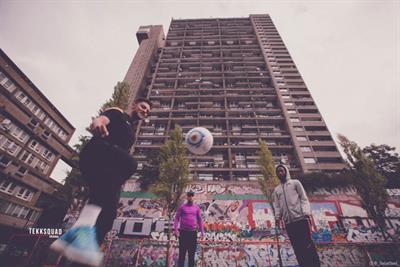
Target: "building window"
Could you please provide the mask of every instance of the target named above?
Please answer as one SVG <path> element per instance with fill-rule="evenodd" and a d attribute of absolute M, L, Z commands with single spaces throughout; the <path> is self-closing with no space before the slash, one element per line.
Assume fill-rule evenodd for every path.
<path fill-rule="evenodd" d="M 290 109 L 286 111 L 289 113 L 287 114 L 296 114 L 297 113 L 296 110 Z"/>
<path fill-rule="evenodd" d="M 10 93 L 13 92 L 16 87 L 14 83 L 10 80 L 2 73 L 0 71 L 0 84 L 2 84 L 6 90 L 10 92 Z"/>
<path fill-rule="evenodd" d="M 0 212 L 3 213 L 16 217 L 24 219 L 28 218 L 30 210 L 29 208 L 4 200 L 0 200 Z M 38 216 L 35 216 L 35 220 L 37 217 Z M 34 211 L 32 212 L 36 212 L 38 211 Z M 32 213 L 31 216 L 32 218 Z"/>
<path fill-rule="evenodd" d="M 27 97 L 24 93 L 20 91 L 17 95 L 16 97 L 18 101 L 19 100 L 20 102 L 24 102 Z"/>
<path fill-rule="evenodd" d="M 36 169 L 44 173 L 47 173 L 48 168 L 49 170 L 49 166 L 46 162 L 38 161 L 35 167 L 35 169 Z"/>
<path fill-rule="evenodd" d="M 47 160 L 51 161 L 53 159 L 54 155 L 54 154 L 47 149 L 45 149 L 42 154 L 42 156 L 46 158 Z"/>
<path fill-rule="evenodd" d="M 298 136 L 295 138 L 299 141 L 307 141 L 307 138 L 304 136 Z"/>
<path fill-rule="evenodd" d="M 285 106 L 292 106 L 295 104 L 292 102 L 285 102 Z"/>
<path fill-rule="evenodd" d="M 293 122 L 300 122 L 299 118 L 290 118 L 290 121 Z"/>
<path fill-rule="evenodd" d="M 35 140 L 32 140 L 32 141 L 29 147 L 35 151 L 38 152 L 40 151 L 40 147 L 39 143 Z"/>
<path fill-rule="evenodd" d="M 10 130 L 12 125 L 11 121 L 9 119 L 5 118 L 1 121 L 0 126 L 0 128 L 4 130 Z"/>
<path fill-rule="evenodd" d="M 313 158 L 304 158 L 305 163 L 310 164 L 315 164 L 316 162 L 317 161 Z"/>
<path fill-rule="evenodd" d="M 7 79 L 7 78 L 4 73 L 0 71 L 0 84 L 4 84 L 2 83 L 6 81 L 3 80 Z"/>
<path fill-rule="evenodd" d="M 26 161 L 25 162 L 29 165 L 31 166 L 34 165 L 34 162 L 36 158 L 33 154 L 30 154 Z"/>
<path fill-rule="evenodd" d="M 2 182 L 1 180 L 0 187 L 0 191 L 2 191 L 9 194 L 12 194 L 15 188 L 16 188 L 16 184 L 11 182 L 7 180 L 3 180 Z"/>
<path fill-rule="evenodd" d="M 32 129 L 34 129 L 38 124 L 38 122 L 34 119 L 32 118 L 28 124 L 28 127 Z"/>
<path fill-rule="evenodd" d="M 39 212 L 37 211 L 32 211 L 32 212 L 29 218 L 30 221 L 36 221 L 39 216 Z"/>
<path fill-rule="evenodd" d="M 12 213 L 17 206 L 15 203 L 9 202 L 8 203 L 8 204 L 4 212 L 5 213 L 11 215 L 9 214 L 13 214 Z"/>
<path fill-rule="evenodd" d="M 15 174 L 20 177 L 22 177 L 26 175 L 27 173 L 27 169 L 25 167 L 21 166 L 17 169 L 17 170 Z"/>
<path fill-rule="evenodd" d="M 15 217 L 19 217 L 21 212 L 22 212 L 23 208 L 23 207 L 19 205 L 15 205 L 14 209 L 10 211 L 9 212 L 10 215 Z"/>
<path fill-rule="evenodd" d="M 31 103 L 31 100 L 28 98 L 27 97 L 23 103 L 27 108 Z"/>
<path fill-rule="evenodd" d="M 32 191 L 31 191 L 26 188 L 20 188 L 18 191 L 17 195 L 16 195 L 17 197 L 25 200 L 29 200 L 32 195 Z"/>
<path fill-rule="evenodd" d="M 16 154 L 19 150 L 20 147 L 10 140 L 7 139 L 5 143 L 2 146 L 3 149 L 8 153 L 12 155 Z"/>
<path fill-rule="evenodd" d="M 302 152 L 311 152 L 311 147 L 307 146 L 302 146 L 300 147 Z"/>
<path fill-rule="evenodd" d="M 14 125 L 13 126 L 11 132 L 10 132 L 12 136 L 16 137 L 19 140 L 23 142 L 27 141 L 27 140 L 29 137 L 25 132 L 18 127 Z"/>
<path fill-rule="evenodd" d="M 26 219 L 28 216 L 30 209 L 26 208 L 27 207 L 22 207 L 22 209 L 18 216 L 19 218 Z"/>
<path fill-rule="evenodd" d="M 39 109 L 39 111 L 37 113 L 37 117 L 41 120 L 43 120 L 45 118 L 45 114 L 44 111 L 43 111 Z"/>
<path fill-rule="evenodd" d="M 5 167 L 6 167 L 11 163 L 11 159 L 10 159 L 5 155 L 0 155 L 0 166 Z"/>
<path fill-rule="evenodd" d="M 43 131 L 42 135 L 41 135 L 43 139 L 47 140 L 50 136 L 50 132 L 49 132 L 45 130 L 46 131 Z"/>

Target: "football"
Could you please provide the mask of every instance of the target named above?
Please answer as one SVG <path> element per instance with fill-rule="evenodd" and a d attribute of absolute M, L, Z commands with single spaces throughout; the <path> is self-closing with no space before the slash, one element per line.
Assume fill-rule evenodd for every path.
<path fill-rule="evenodd" d="M 213 144 L 213 137 L 209 130 L 205 128 L 201 127 L 198 127 L 191 129 L 187 134 L 185 139 L 185 143 L 189 151 L 194 154 L 198 155 L 202 155 L 207 153 L 211 148 Z"/>

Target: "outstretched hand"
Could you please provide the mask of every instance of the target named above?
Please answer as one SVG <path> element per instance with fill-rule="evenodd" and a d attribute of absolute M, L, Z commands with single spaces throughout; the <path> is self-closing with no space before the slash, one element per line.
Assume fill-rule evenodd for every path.
<path fill-rule="evenodd" d="M 108 118 L 104 116 L 101 116 L 94 119 L 90 126 L 90 130 L 93 134 L 93 135 L 102 137 L 103 138 L 109 135 L 108 128 L 107 130 L 107 125 L 109 122 Z"/>

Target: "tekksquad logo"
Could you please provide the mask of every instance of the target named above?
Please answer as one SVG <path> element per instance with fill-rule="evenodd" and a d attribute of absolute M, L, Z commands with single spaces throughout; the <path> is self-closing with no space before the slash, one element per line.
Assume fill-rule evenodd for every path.
<path fill-rule="evenodd" d="M 28 230 L 30 235 L 34 235 L 47 236 L 50 238 L 57 238 L 63 234 L 63 229 L 59 228 L 35 228 L 29 227 Z"/>

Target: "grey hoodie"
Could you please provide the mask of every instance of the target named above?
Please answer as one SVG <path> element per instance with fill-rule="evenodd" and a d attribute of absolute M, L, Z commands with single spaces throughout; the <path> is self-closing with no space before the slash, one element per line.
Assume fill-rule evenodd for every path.
<path fill-rule="evenodd" d="M 273 199 L 273 203 L 275 214 L 276 219 L 283 219 L 286 224 L 301 220 L 310 215 L 310 204 L 304 189 L 300 181 L 296 180 L 291 180 L 289 171 L 287 167 L 283 165 L 278 165 L 276 168 L 280 166 L 284 167 L 286 170 L 286 180 L 284 183 L 280 183 L 274 190 L 272 195 Z"/>

